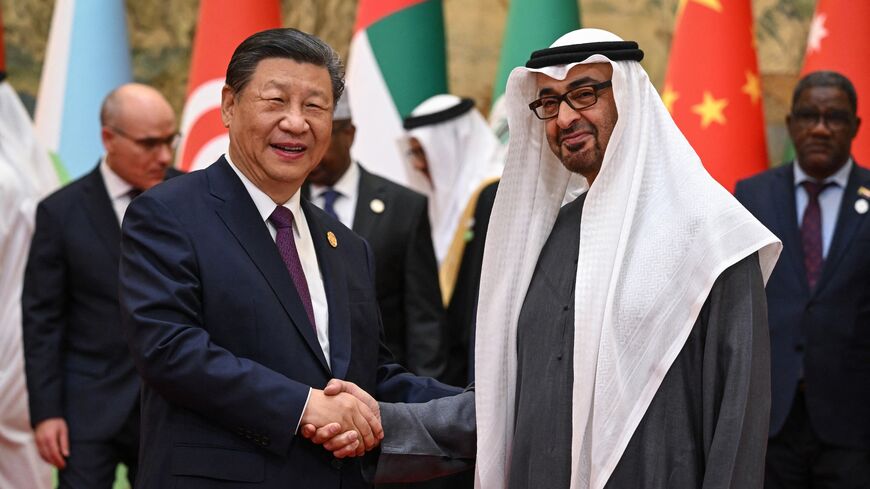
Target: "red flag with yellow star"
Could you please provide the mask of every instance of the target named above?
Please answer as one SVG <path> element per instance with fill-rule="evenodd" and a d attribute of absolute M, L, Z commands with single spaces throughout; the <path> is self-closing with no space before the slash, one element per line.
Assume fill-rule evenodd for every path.
<path fill-rule="evenodd" d="M 755 48 L 751 0 L 681 0 L 662 97 L 677 124 L 701 159 L 705 167 L 716 180 L 732 192 L 736 181 L 766 169 L 768 164 L 762 103 L 762 95 Z"/>
<path fill-rule="evenodd" d="M 836 71 L 847 77 L 854 84 L 858 97 L 858 115 L 868 124 L 870 97 L 870 66 L 867 62 L 870 58 L 870 1 L 838 0 L 819 0 L 810 26 L 802 76 L 813 71 L 824 70 Z M 852 144 L 852 153 L 856 161 L 865 165 L 870 164 L 870 133 L 865 126 L 861 128 Z"/>

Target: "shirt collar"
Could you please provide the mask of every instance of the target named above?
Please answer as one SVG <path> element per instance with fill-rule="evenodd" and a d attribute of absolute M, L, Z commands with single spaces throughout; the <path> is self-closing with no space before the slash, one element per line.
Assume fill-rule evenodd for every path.
<path fill-rule="evenodd" d="M 224 156 L 233 170 L 242 182 L 252 199 L 264 222 L 268 220 L 276 207 L 275 202 L 244 175 L 236 166 L 231 159 L 227 152 Z M 300 194 L 298 189 L 289 200 L 282 204 L 292 212 L 295 220 L 301 215 Z"/>
<path fill-rule="evenodd" d="M 103 154 L 100 164 L 99 169 L 109 196 L 111 200 L 114 200 L 127 195 L 134 187 L 111 169 L 107 162 L 107 156 Z"/>
<path fill-rule="evenodd" d="M 825 179 L 822 183 L 834 183 L 841 188 L 845 188 L 848 182 L 848 180 L 853 164 L 851 156 L 847 161 L 837 172 Z M 798 162 L 795 158 L 794 166 L 794 184 L 796 187 L 801 185 L 805 181 L 816 181 L 804 172 L 798 163 Z"/>
<path fill-rule="evenodd" d="M 338 192 L 342 195 L 350 198 L 355 197 L 358 191 L 360 172 L 357 162 L 352 161 L 347 170 L 331 188 Z M 318 197 L 326 190 L 331 187 L 314 184 L 310 185 L 312 199 Z"/>

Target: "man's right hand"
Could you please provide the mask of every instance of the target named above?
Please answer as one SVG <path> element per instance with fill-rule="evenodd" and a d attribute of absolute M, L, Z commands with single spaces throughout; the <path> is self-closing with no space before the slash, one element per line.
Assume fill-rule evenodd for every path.
<path fill-rule="evenodd" d="M 69 456 L 69 451 L 68 428 L 64 419 L 59 417 L 54 418 L 48 418 L 38 423 L 35 429 L 35 438 L 40 456 L 47 462 L 53 465 L 59 469 L 64 469 L 66 465 L 65 458 Z"/>
<path fill-rule="evenodd" d="M 356 432 L 345 430 L 337 423 L 332 423 L 322 426 L 318 426 L 303 423 L 301 429 L 302 435 L 316 444 L 320 444 L 337 458 L 363 455 L 370 448 L 365 448 L 359 445 Z M 380 422 L 380 407 L 374 398 L 354 383 L 333 378 L 322 392 L 328 396 L 333 396 L 350 394 L 365 404 Z M 383 437 L 383 430 L 376 430 L 374 434 L 378 444 Z"/>
<path fill-rule="evenodd" d="M 377 446 L 383 436 L 383 432 L 379 416 L 372 412 L 368 405 L 347 392 L 342 392 L 329 395 L 318 389 L 312 389 L 308 404 L 303 414 L 301 422 L 303 426 L 309 425 L 318 428 L 331 426 L 330 430 L 334 430 L 345 434 L 345 438 L 352 443 L 361 439 L 362 443 L 356 445 L 356 454 L 360 455 Z M 356 438 L 348 433 L 355 432 Z"/>

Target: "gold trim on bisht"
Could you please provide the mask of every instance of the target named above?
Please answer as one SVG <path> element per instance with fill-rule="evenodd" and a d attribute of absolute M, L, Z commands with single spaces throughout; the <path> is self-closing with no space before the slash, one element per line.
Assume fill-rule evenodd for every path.
<path fill-rule="evenodd" d="M 473 193 L 464 210 L 446 255 L 439 269 L 439 279 L 443 303 L 445 308 L 449 305 L 455 286 L 467 242 L 466 235 L 473 224 L 473 218 L 481 191 L 487 186 L 495 182 L 499 181 L 500 177 L 491 177 L 483 181 Z"/>

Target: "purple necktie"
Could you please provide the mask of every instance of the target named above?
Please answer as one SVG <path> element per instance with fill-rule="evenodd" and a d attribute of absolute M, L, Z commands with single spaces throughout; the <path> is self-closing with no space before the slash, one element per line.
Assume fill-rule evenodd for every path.
<path fill-rule="evenodd" d="M 807 280 L 810 290 L 813 290 L 820 276 L 823 264 L 821 224 L 821 211 L 818 198 L 820 193 L 833 184 L 829 183 L 826 184 L 808 181 L 801 182 L 808 196 L 808 202 L 804 212 L 801 227 L 802 243 Z"/>
<path fill-rule="evenodd" d="M 316 326 L 310 293 L 304 271 L 298 253 L 292 228 L 294 220 L 292 212 L 283 206 L 277 206 L 269 218 L 277 230 L 276 237 L 276 244 L 293 281 L 311 324 L 316 330 Z"/>

